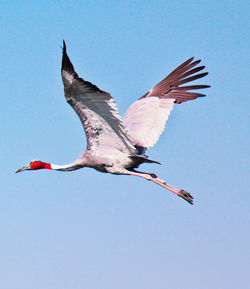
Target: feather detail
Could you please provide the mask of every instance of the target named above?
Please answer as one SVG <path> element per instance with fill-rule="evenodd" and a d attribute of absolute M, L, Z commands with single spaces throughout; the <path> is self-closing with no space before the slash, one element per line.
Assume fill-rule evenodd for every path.
<path fill-rule="evenodd" d="M 95 85 L 81 78 L 79 78 L 66 52 L 66 46 L 64 41 L 63 45 L 62 72 L 62 78 L 64 86 L 64 92 L 67 101 L 77 113 L 81 121 L 84 128 L 87 140 L 87 147 L 88 151 L 92 151 L 93 154 L 101 154 L 106 150 L 117 150 L 129 153 L 134 153 L 136 150 L 127 134 L 127 132 L 121 117 L 118 112 L 116 104 L 112 96 L 108 93 L 100 89 Z"/>
<path fill-rule="evenodd" d="M 172 109 L 174 103 L 181 103 L 199 97 L 205 96 L 205 94 L 194 92 L 190 92 L 191 90 L 202 89 L 210 87 L 209 85 L 193 85 L 181 86 L 182 84 L 199 79 L 207 75 L 207 72 L 195 74 L 206 67 L 202 66 L 194 67 L 199 64 L 201 60 L 196 60 L 192 57 L 179 66 L 150 90 L 129 107 L 123 119 L 128 131 L 129 136 L 131 137 L 135 146 L 139 147 L 140 151 L 145 152 L 145 149 L 153 146 L 157 142 L 165 127 L 166 122 Z"/>
<path fill-rule="evenodd" d="M 153 146 L 158 140 L 163 131 L 164 131 L 166 122 L 168 118 L 173 107 L 174 101 L 173 99 L 160 99 L 157 97 L 151 97 L 147 98 L 144 98 L 137 101 L 132 104 L 127 111 L 124 117 L 124 122 L 127 127 L 129 135 L 133 140 L 134 144 L 138 146 L 147 148 Z"/>

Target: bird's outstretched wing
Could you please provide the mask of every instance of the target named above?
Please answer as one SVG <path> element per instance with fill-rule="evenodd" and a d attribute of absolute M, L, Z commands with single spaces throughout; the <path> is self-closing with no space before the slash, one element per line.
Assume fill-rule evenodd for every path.
<path fill-rule="evenodd" d="M 191 90 L 206 88 L 211 87 L 208 85 L 198 85 L 180 86 L 183 84 L 206 76 L 208 72 L 195 74 L 205 68 L 205 66 L 200 66 L 193 68 L 202 60 L 196 60 L 192 57 L 179 66 L 155 86 L 148 92 L 132 104 L 128 109 L 123 119 L 129 134 L 134 144 L 142 150 L 142 151 L 152 146 L 157 142 L 165 127 L 166 122 L 173 107 L 174 103 L 180 103 L 206 95 L 196 92 L 188 92 Z"/>
<path fill-rule="evenodd" d="M 70 60 L 67 54 L 65 42 L 63 42 L 63 53 L 61 70 L 65 96 L 67 101 L 77 113 L 81 121 L 85 131 L 87 140 L 87 149 L 98 154 L 103 154 L 113 150 L 118 150 L 123 152 L 132 153 L 136 151 L 132 142 L 128 136 L 121 117 L 118 112 L 116 104 L 112 96 L 108 93 L 99 89 L 98 87 L 93 84 L 78 77 Z"/>

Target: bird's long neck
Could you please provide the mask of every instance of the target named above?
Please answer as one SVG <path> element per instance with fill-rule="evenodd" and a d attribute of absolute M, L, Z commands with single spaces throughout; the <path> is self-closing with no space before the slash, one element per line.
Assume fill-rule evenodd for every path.
<path fill-rule="evenodd" d="M 64 171 L 71 171 L 79 169 L 85 166 L 83 164 L 79 164 L 79 162 L 75 162 L 77 161 L 71 163 L 69 164 L 63 165 L 49 164 L 51 165 L 51 169 L 53 170 Z"/>
<path fill-rule="evenodd" d="M 65 171 L 71 171 L 79 169 L 84 166 L 80 165 L 77 165 L 72 163 L 71 164 L 63 165 L 50 164 L 52 170 Z"/>
<path fill-rule="evenodd" d="M 59 165 L 43 162 L 41 162 L 41 166 L 40 168 L 56 170 L 61 171 L 71 171 L 79 169 L 83 167 L 85 165 L 78 163 L 80 162 L 75 161 L 74 162 L 64 165 Z"/>

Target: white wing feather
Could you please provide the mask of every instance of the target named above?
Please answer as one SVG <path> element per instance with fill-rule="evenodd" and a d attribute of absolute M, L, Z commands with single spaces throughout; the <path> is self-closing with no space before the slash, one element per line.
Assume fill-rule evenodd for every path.
<path fill-rule="evenodd" d="M 158 140 L 165 128 L 166 122 L 169 116 L 174 104 L 174 99 L 161 99 L 157 97 L 149 97 L 140 99 L 133 103 L 128 109 L 123 119 L 129 134 L 135 145 L 140 146 L 147 148 L 152 147 Z"/>
<path fill-rule="evenodd" d="M 204 69 L 205 66 L 199 66 L 194 68 L 202 60 L 196 60 L 192 57 L 180 65 L 138 100 L 129 107 L 123 119 L 129 134 L 133 141 L 134 145 L 144 148 L 152 147 L 158 140 L 164 130 L 166 122 L 173 107 L 174 103 L 181 103 L 199 97 L 206 96 L 203 94 L 195 92 L 190 92 L 190 90 L 202 89 L 210 87 L 209 85 L 194 85 L 182 86 L 183 84 L 203 77 L 207 75 L 208 72 L 196 74 L 198 72 Z"/>

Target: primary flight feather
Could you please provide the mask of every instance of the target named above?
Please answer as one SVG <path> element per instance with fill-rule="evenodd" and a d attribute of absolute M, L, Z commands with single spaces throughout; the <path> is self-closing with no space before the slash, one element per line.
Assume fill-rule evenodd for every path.
<path fill-rule="evenodd" d="M 197 85 L 181 86 L 186 83 L 203 77 L 209 73 L 196 73 L 202 70 L 205 66 L 194 67 L 200 63 L 200 60 L 193 61 L 193 57 L 184 62 L 148 92 L 132 104 L 128 109 L 123 119 L 118 112 L 116 104 L 112 96 L 107 92 L 100 89 L 95 85 L 79 77 L 75 71 L 73 66 L 67 54 L 65 42 L 63 40 L 63 51 L 61 73 L 64 86 L 64 93 L 67 101 L 79 116 L 85 132 L 87 141 L 87 149 L 73 162 L 66 165 L 56 165 L 49 163 L 35 160 L 15 172 L 20 172 L 26 170 L 49 169 L 63 171 L 70 171 L 86 167 L 90 167 L 102 172 L 120 175 L 132 175 L 142 177 L 152 181 L 166 188 L 187 201 L 193 205 L 193 198 L 189 193 L 184 190 L 180 190 L 168 184 L 152 173 L 148 173 L 135 170 L 141 163 L 157 163 L 159 162 L 149 159 L 146 154 L 146 150 L 157 142 L 165 127 L 166 122 L 175 103 L 180 103 L 206 95 L 199 93 L 189 91 L 211 87 L 208 85 Z"/>

